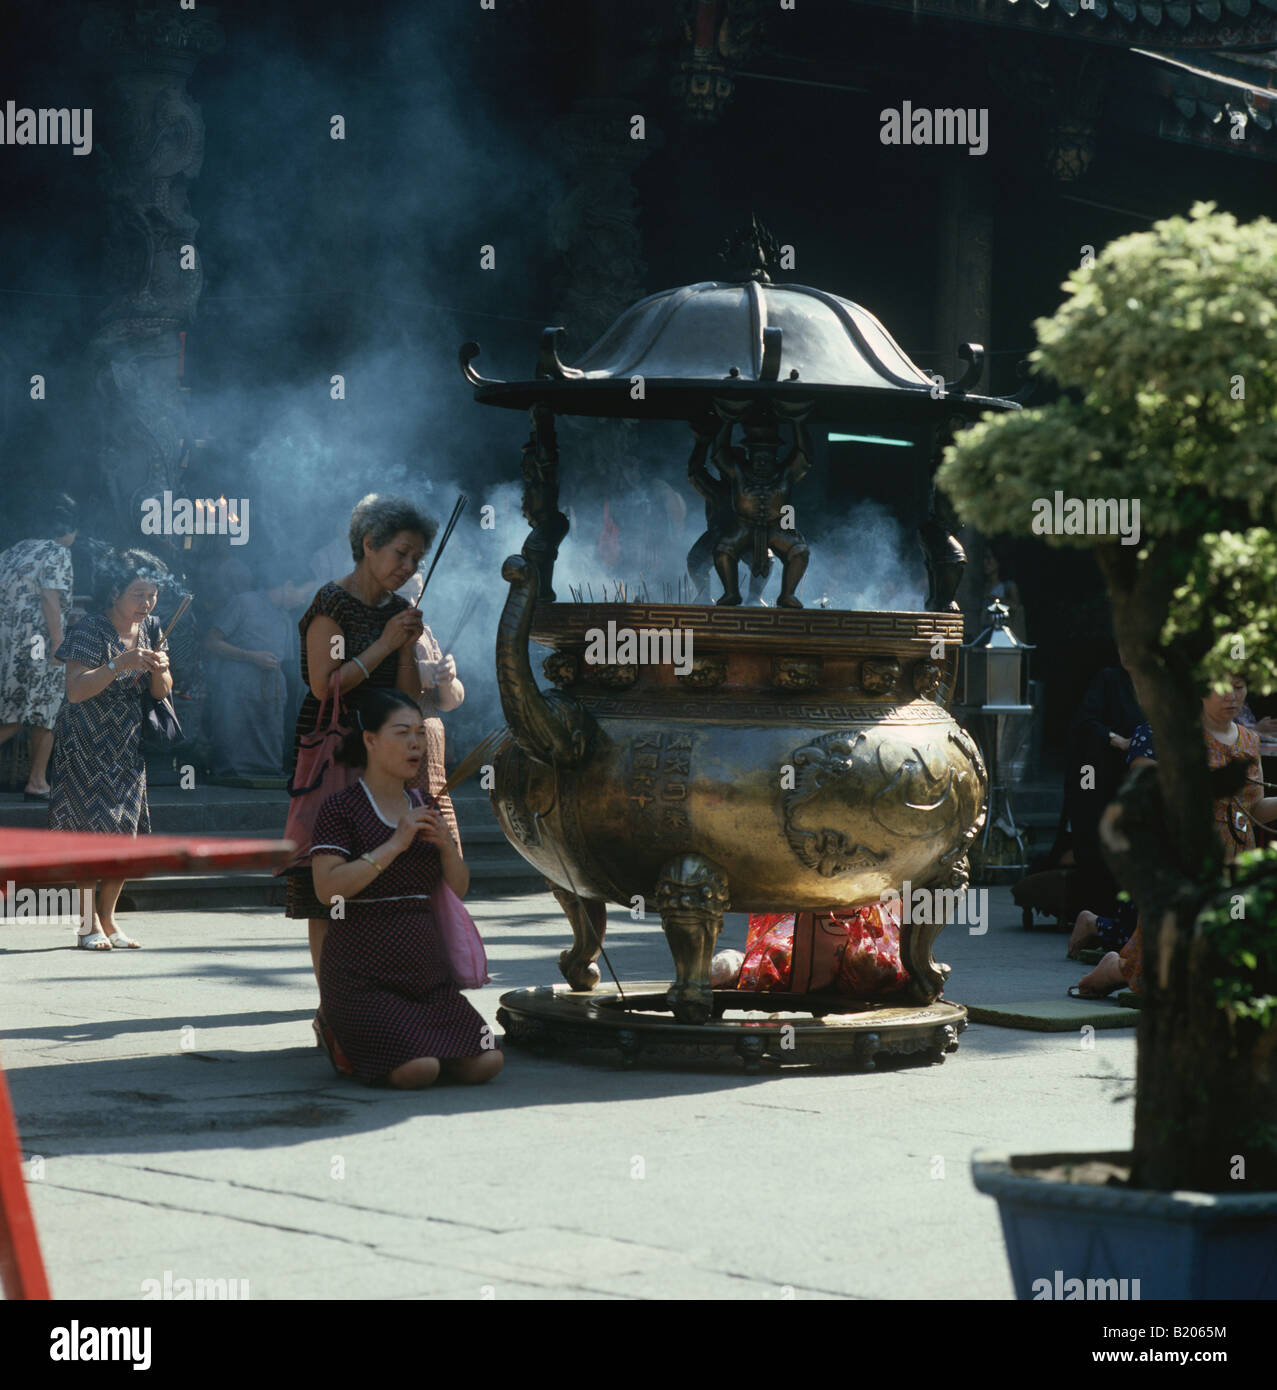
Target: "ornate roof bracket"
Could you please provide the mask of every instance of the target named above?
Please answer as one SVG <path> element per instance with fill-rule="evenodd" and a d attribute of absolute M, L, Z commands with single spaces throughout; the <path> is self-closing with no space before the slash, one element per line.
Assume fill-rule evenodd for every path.
<path fill-rule="evenodd" d="M 467 341 L 460 346 L 459 353 L 459 360 L 462 372 L 467 381 L 473 386 L 487 386 L 504 384 L 496 379 L 489 379 L 482 376 L 469 365 L 481 352 L 480 344 L 475 341 Z"/>
<path fill-rule="evenodd" d="M 584 372 L 579 369 L 568 367 L 559 360 L 557 345 L 559 337 L 565 330 L 561 327 L 546 327 L 542 333 L 539 346 L 536 375 L 538 379 L 566 380 L 583 378 Z"/>
<path fill-rule="evenodd" d="M 981 344 L 963 343 L 958 350 L 959 359 L 969 364 L 961 377 L 954 381 L 944 383 L 945 393 L 962 395 L 978 382 L 983 372 L 985 351 Z"/>

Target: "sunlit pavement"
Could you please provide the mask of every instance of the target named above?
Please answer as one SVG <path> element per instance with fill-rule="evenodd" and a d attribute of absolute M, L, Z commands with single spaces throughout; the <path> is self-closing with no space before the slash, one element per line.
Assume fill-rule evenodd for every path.
<path fill-rule="evenodd" d="M 971 1025 L 946 1064 L 877 1073 L 622 1070 L 606 1060 L 584 1065 L 508 1049 L 505 1072 L 492 1084 L 404 1094 L 367 1088 L 335 1077 L 309 1029 L 317 998 L 303 927 L 275 912 L 133 913 L 121 922 L 146 948 L 106 954 L 70 950 L 70 928 L 0 924 L 0 1047 L 22 1134 L 32 1203 L 55 1298 L 131 1298 L 203 1278 L 206 1293 L 269 1298 L 560 1298 L 1011 1297 L 996 1206 L 971 1186 L 968 1161 L 977 1147 L 1020 1152 L 1126 1148 L 1132 1135 L 1134 1031 L 1046 1034 Z M 954 966 L 947 999 L 986 1003 L 1059 998 L 1086 968 L 1066 961 L 1064 935 L 1024 931 L 1006 889 L 992 891 L 989 930 L 945 929 L 936 956 Z M 488 947 L 494 984 L 470 997 L 491 1022 L 502 989 L 558 982 L 557 956 L 571 934 L 548 893 L 471 902 Z M 622 979 L 667 978 L 670 962 L 659 927 L 610 910 L 609 956 Z M 720 944 L 744 946 L 744 918 L 731 916 Z"/>

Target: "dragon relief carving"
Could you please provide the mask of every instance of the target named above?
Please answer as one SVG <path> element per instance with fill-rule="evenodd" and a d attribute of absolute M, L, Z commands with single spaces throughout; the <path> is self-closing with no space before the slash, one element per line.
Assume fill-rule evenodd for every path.
<path fill-rule="evenodd" d="M 863 820 L 864 747 L 868 742 L 868 734 L 829 733 L 797 749 L 791 759 L 794 770 L 794 785 L 782 796 L 785 831 L 789 844 L 801 862 L 826 878 L 879 864 L 887 857 L 887 849 L 878 850 L 851 837 L 836 824 Z"/>
<path fill-rule="evenodd" d="M 983 797 L 983 768 L 963 741 L 950 736 L 966 756 L 967 767 L 946 747 L 923 747 L 864 731 L 856 733 L 832 732 L 813 740 L 793 753 L 794 786 L 783 794 L 784 825 L 788 842 L 801 862 L 827 878 L 881 864 L 890 851 L 883 845 L 883 833 L 906 839 L 946 839 L 959 824 L 976 819 Z M 946 855 L 946 869 L 955 868 L 975 832 L 971 832 L 951 857 Z"/>

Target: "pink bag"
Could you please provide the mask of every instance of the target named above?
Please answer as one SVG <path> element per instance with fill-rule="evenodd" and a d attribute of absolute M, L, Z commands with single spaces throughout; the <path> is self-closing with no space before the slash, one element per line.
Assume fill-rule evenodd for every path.
<path fill-rule="evenodd" d="M 491 982 L 487 971 L 485 950 L 478 930 L 468 911 L 452 889 L 441 879 L 431 898 L 431 906 L 449 964 L 453 982 L 461 989 L 479 988 Z M 414 805 L 429 805 L 438 808 L 437 798 L 432 797 L 428 800 L 415 788 L 408 793 Z"/>
<path fill-rule="evenodd" d="M 446 883 L 442 880 L 430 898 L 434 915 L 451 969 L 453 981 L 461 989 L 479 988 L 491 982 L 487 970 L 485 949 L 475 923 L 461 901 Z"/>
<path fill-rule="evenodd" d="M 339 722 L 342 711 L 340 693 L 340 673 L 335 671 L 326 698 L 319 709 L 313 731 L 301 738 L 295 770 L 289 786 L 290 802 L 284 836 L 297 846 L 292 858 L 276 872 L 277 876 L 308 861 L 313 835 L 313 826 L 320 807 L 329 796 L 344 790 L 357 779 L 358 770 L 339 763 L 336 754 L 350 729 Z M 324 727 L 324 710 L 331 700 L 329 723 Z"/>

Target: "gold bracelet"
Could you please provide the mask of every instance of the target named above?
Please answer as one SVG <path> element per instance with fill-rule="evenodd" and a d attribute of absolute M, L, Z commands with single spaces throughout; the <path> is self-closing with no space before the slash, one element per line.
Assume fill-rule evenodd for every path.
<path fill-rule="evenodd" d="M 383 866 L 376 861 L 370 854 L 364 853 L 359 857 L 373 865 L 379 874 L 385 871 Z"/>

